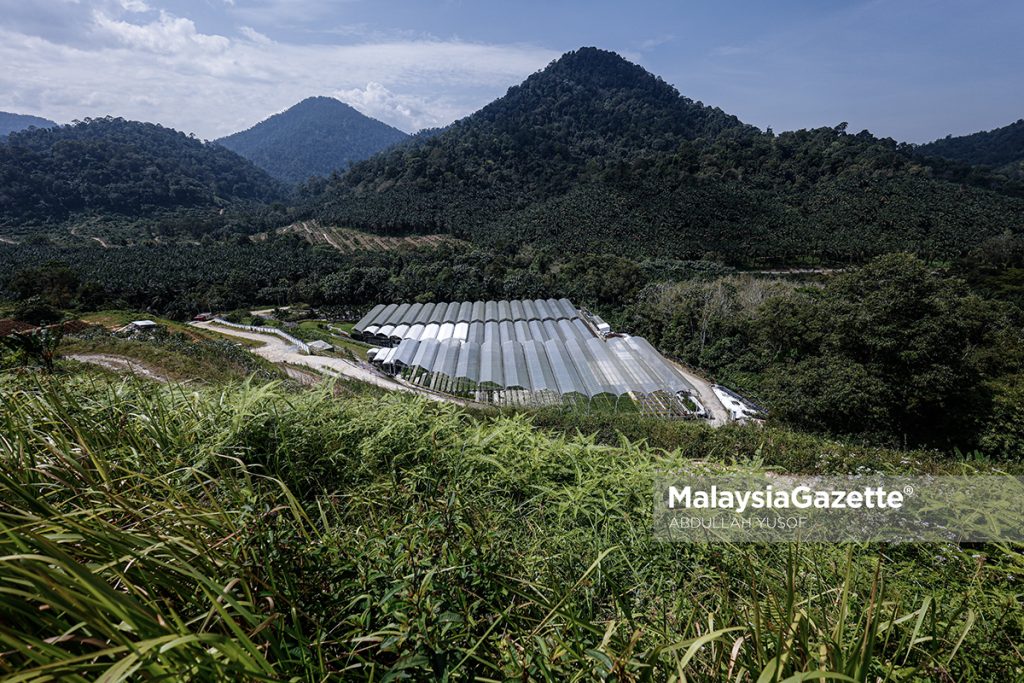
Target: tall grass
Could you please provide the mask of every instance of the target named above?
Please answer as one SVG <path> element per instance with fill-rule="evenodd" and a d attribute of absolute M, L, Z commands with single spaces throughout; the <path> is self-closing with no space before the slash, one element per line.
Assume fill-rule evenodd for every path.
<path fill-rule="evenodd" d="M 201 389 L 39 378 L 28 388 L 0 380 L 0 661 L 5 680 L 380 680 L 426 680 L 811 681 L 1012 680 L 1021 678 L 1021 555 L 1010 547 L 962 552 L 955 548 L 685 546 L 653 542 L 649 531 L 652 476 L 661 468 L 695 466 L 685 449 L 665 453 L 625 440 L 616 445 L 538 430 L 525 415 L 475 419 L 456 408 L 405 396 L 339 397 L 330 388 L 293 394 L 280 385 L 248 383 Z"/>

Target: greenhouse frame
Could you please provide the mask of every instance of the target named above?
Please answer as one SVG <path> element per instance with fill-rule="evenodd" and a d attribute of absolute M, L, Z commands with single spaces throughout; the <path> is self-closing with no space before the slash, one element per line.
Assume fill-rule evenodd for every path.
<path fill-rule="evenodd" d="M 391 304 L 374 306 L 353 328 L 352 336 L 382 348 L 371 350 L 370 360 L 384 371 L 417 386 L 481 402 L 512 405 L 551 405 L 602 402 L 615 406 L 636 405 L 643 411 L 668 416 L 687 416 L 685 397 L 697 394 L 678 369 L 643 338 L 626 335 L 601 336 L 567 299 Z"/>

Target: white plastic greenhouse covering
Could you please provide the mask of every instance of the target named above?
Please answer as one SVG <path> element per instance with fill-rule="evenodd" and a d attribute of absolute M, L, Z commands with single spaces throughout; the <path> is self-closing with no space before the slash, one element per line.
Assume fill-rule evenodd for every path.
<path fill-rule="evenodd" d="M 389 336 L 395 340 L 400 341 L 408 337 L 409 333 L 410 325 L 402 323 L 396 326 Z"/>
<path fill-rule="evenodd" d="M 437 304 L 433 303 L 428 303 L 423 305 L 423 306 L 417 314 L 414 322 L 417 324 L 424 324 L 430 320 Z"/>
<path fill-rule="evenodd" d="M 513 320 L 528 320 L 525 313 L 522 301 L 518 300 L 514 300 L 510 302 L 511 315 Z"/>
<path fill-rule="evenodd" d="M 525 319 L 530 320 L 539 319 L 534 303 L 530 300 L 523 300 L 522 303 L 524 314 Z"/>
<path fill-rule="evenodd" d="M 416 320 L 417 316 L 423 307 L 423 303 L 415 303 L 410 306 L 399 322 L 399 324 L 404 324 L 408 325 L 412 323 Z"/>
<path fill-rule="evenodd" d="M 353 334 L 374 343 L 395 344 L 392 348 L 381 349 L 371 357 L 373 362 L 440 390 L 462 391 L 487 390 L 523 390 L 544 395 L 593 397 L 602 396 L 649 396 L 656 393 L 694 392 L 693 388 L 672 365 L 643 338 L 623 336 L 602 340 L 591 330 L 570 301 L 563 299 L 375 305 L 354 327 Z"/>

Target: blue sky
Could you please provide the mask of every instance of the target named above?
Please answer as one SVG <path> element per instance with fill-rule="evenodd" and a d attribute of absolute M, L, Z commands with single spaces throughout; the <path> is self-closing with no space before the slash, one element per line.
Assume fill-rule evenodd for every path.
<path fill-rule="evenodd" d="M 571 0 L 492 2 L 461 0 L 63 0 L 0 0 L 0 110 L 36 114 L 62 121 L 107 114 L 160 122 L 210 139 L 247 127 L 309 95 L 332 95 L 377 118 L 408 131 L 444 124 L 473 112 L 565 51 L 587 44 L 614 50 L 675 85 L 683 94 L 733 113 L 748 123 L 780 131 L 848 122 L 851 132 L 866 128 L 879 135 L 914 142 L 1001 126 L 1024 117 L 1024 3 L 1017 1 L 878 0 L 851 2 L 777 0 L 757 2 L 623 2 Z"/>

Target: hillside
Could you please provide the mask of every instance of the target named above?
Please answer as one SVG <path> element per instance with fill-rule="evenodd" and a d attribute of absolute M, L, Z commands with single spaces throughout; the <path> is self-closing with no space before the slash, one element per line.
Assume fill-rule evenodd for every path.
<path fill-rule="evenodd" d="M 32 126 L 39 128 L 48 128 L 58 125 L 53 121 L 38 116 L 20 114 L 5 112 L 0 112 L 0 138 L 9 135 L 10 133 L 26 129 Z"/>
<path fill-rule="evenodd" d="M 1013 165 L 1018 166 L 1024 161 L 1024 118 L 1000 128 L 957 137 L 950 136 L 919 146 L 917 149 L 921 154 L 965 162 L 969 164 L 1002 167 Z"/>
<path fill-rule="evenodd" d="M 925 546 L 860 544 L 768 545 L 665 543 L 651 535 L 651 490 L 665 472 L 743 473 L 800 471 L 942 473 L 933 454 L 847 446 L 777 429 L 741 428 L 716 431 L 689 424 L 575 418 L 572 414 L 480 416 L 446 405 L 395 395 L 385 397 L 339 382 L 305 392 L 260 380 L 163 386 L 144 381 L 121 382 L 62 362 L 59 376 L 0 375 L 0 478 L 0 581 L 11 588 L 3 601 L 8 652 L 0 660 L 0 674 L 25 680 L 119 680 L 129 670 L 141 679 L 246 680 L 668 680 L 684 671 L 687 680 L 881 680 L 857 672 L 900 671 L 900 680 L 1019 681 L 1019 588 L 1014 580 L 1024 559 L 1015 544 Z"/>
<path fill-rule="evenodd" d="M 419 144 L 402 146 L 354 166 L 343 178 L 329 185 L 315 210 L 325 222 L 384 232 L 441 232 L 499 246 L 526 242 L 561 250 L 693 259 L 714 251 L 735 262 L 765 259 L 857 260 L 890 250 L 913 250 L 929 256 L 957 255 L 990 235 L 1024 229 L 1024 201 L 1010 196 L 997 178 L 947 163 L 932 165 L 914 155 L 914 148 L 864 133 L 848 134 L 845 125 L 776 135 L 744 125 L 735 117 L 688 99 L 655 76 L 611 52 L 584 48 L 567 54 L 481 110 Z"/>
<path fill-rule="evenodd" d="M 301 182 L 314 175 L 327 176 L 336 170 L 345 170 L 350 163 L 363 160 L 409 137 L 406 133 L 362 114 L 350 106 L 331 97 L 310 97 L 281 113 L 276 114 L 248 129 L 220 139 L 218 143 L 248 159 L 277 179 L 293 183 Z"/>
<path fill-rule="evenodd" d="M 233 152 L 160 125 L 107 117 L 51 128 L 13 133 L 0 147 L 0 225 L 59 221 L 75 214 L 98 212 L 132 216 L 151 215 L 161 210 L 204 207 L 220 207 L 237 202 L 265 202 L 283 197 L 282 187 L 267 174 Z"/>

